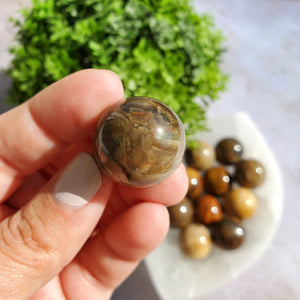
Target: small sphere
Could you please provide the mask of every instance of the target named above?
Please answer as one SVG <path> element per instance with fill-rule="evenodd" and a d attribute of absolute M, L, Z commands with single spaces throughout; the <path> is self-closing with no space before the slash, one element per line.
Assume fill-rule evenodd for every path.
<path fill-rule="evenodd" d="M 249 188 L 254 188 L 260 186 L 263 182 L 265 178 L 265 171 L 264 167 L 261 163 L 256 160 L 244 160 L 237 164 L 236 167 L 235 174 L 235 178 L 240 185 Z"/>
<path fill-rule="evenodd" d="M 206 170 L 212 166 L 216 159 L 215 151 L 212 146 L 204 142 L 200 141 L 196 141 L 196 143 L 195 148 L 189 149 L 188 150 L 186 154 L 186 158 L 188 165 L 195 168 L 199 170 Z"/>
<path fill-rule="evenodd" d="M 181 233 L 180 240 L 180 245 L 183 252 L 188 256 L 192 258 L 198 259 L 206 257 L 210 253 L 212 246 L 212 242 L 210 232 L 206 226 L 202 224 L 192 223 L 183 229 Z"/>
<path fill-rule="evenodd" d="M 216 146 L 216 154 L 217 160 L 223 164 L 228 165 L 234 164 L 240 161 L 241 161 L 242 156 L 243 152 L 243 148 L 240 142 L 235 139 L 231 138 L 225 138 L 218 142 Z"/>
<path fill-rule="evenodd" d="M 179 165 L 182 160 L 185 148 L 185 135 L 183 126 L 177 115 L 168 107 L 162 103 L 154 99 L 146 97 L 130 97 L 120 106 L 104 118 L 100 119 L 94 141 L 95 155 L 96 160 L 101 169 L 115 181 L 126 185 L 141 186 L 147 186 L 155 184 L 164 180 L 172 174 Z"/>
<path fill-rule="evenodd" d="M 191 200 L 195 199 L 202 193 L 203 189 L 203 180 L 202 176 L 198 170 L 194 168 L 190 167 L 187 167 L 186 170 L 188 177 L 189 183 L 187 195 Z"/>
<path fill-rule="evenodd" d="M 240 187 L 227 192 L 226 194 L 223 201 L 224 209 L 227 213 L 240 219 L 246 219 L 252 216 L 255 212 L 257 208 L 257 199 L 253 192 L 249 189 L 244 187 Z"/>
<path fill-rule="evenodd" d="M 242 245 L 244 241 L 245 237 L 245 231 L 241 224 L 239 220 L 235 218 L 227 216 L 225 216 L 221 222 L 215 223 L 211 226 L 212 237 L 214 242 L 220 247 L 227 250 L 231 250 L 236 249 Z"/>
<path fill-rule="evenodd" d="M 221 221 L 223 217 L 223 214 L 222 209 L 220 203 L 216 197 L 212 195 L 207 194 L 207 195 L 200 196 L 195 202 L 195 218 L 197 222 L 203 223 L 207 225 L 209 225 L 212 223 Z"/>
<path fill-rule="evenodd" d="M 194 210 L 193 206 L 191 202 L 188 198 L 184 198 L 182 201 L 177 204 L 173 206 L 168 207 L 169 214 L 170 218 L 170 225 L 173 227 L 178 228 L 182 228 L 186 226 L 192 222 L 194 214 Z"/>
<path fill-rule="evenodd" d="M 215 194 L 216 195 L 220 195 L 224 194 L 229 190 L 230 186 L 230 177 L 227 171 L 226 171 L 224 167 L 219 166 L 217 167 L 213 167 L 207 170 L 205 174 L 204 175 L 204 184 L 205 190 L 209 193 Z"/>

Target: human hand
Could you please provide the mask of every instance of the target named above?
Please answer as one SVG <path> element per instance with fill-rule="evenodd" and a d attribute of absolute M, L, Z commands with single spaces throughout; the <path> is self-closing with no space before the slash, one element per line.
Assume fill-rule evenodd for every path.
<path fill-rule="evenodd" d="M 167 233 L 169 219 L 166 206 L 175 204 L 183 198 L 187 187 L 186 174 L 182 165 L 165 181 L 154 186 L 140 189 L 118 185 L 101 173 L 88 153 L 92 153 L 92 141 L 97 121 L 103 111 L 123 98 L 123 87 L 118 77 L 113 72 L 102 70 L 84 70 L 71 75 L 45 89 L 26 102 L 0 117 L 0 267 L 0 299 L 109 299 L 114 289 L 134 270 L 138 263 L 161 242 Z"/>

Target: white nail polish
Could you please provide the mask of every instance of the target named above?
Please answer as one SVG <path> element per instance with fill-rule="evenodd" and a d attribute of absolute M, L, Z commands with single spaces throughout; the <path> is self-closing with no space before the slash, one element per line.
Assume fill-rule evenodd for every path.
<path fill-rule="evenodd" d="M 54 189 L 56 199 L 63 204 L 69 206 L 76 208 L 80 208 L 89 202 L 93 197 L 101 186 L 102 180 L 101 174 L 92 156 L 86 153 L 81 153 L 77 155 L 65 169 L 59 177 Z"/>

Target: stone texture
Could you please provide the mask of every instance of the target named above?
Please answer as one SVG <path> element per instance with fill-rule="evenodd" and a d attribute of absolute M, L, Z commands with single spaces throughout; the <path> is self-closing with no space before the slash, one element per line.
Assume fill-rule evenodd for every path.
<path fill-rule="evenodd" d="M 101 168 L 105 172 L 116 181 L 128 185 L 146 186 L 155 184 L 164 180 L 174 172 L 182 160 L 185 149 L 185 135 L 183 126 L 179 118 L 172 110 L 162 103 L 151 98 L 143 97 L 130 97 L 119 107 L 109 114 L 104 120 L 100 120 L 99 126 L 95 138 L 95 152 L 96 160 Z"/>

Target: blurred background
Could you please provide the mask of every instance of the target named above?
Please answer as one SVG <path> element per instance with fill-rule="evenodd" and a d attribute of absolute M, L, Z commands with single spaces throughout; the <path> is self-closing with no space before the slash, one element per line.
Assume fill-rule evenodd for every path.
<path fill-rule="evenodd" d="M 249 115 L 263 134 L 279 163 L 284 183 L 284 203 L 281 221 L 271 245 L 255 265 L 229 284 L 199 299 L 290 299 L 300 299 L 300 255 L 299 251 L 300 241 L 300 224 L 299 220 L 300 210 L 300 120 L 300 1 L 294 0 L 246 0 L 242 1 L 234 0 L 213 0 L 207 1 L 199 0 L 194 2 L 195 10 L 200 13 L 207 12 L 213 16 L 217 25 L 223 32 L 227 39 L 225 44 L 227 51 L 223 57 L 223 70 L 230 74 L 231 78 L 227 91 L 221 95 L 221 99 L 210 107 L 208 113 L 209 119 L 220 115 L 243 111 Z M 113 295 L 112 300 L 130 299 L 158 300 L 159 298 L 150 281 L 145 265 L 142 263 L 132 275 Z M 31 0 L 0 0 L 1 5 L 0 16 L 0 70 L 7 67 L 11 58 L 8 49 L 15 32 L 8 20 L 9 16 L 14 16 L 21 5 L 29 5 Z M 10 86 L 10 79 L 0 71 L 0 108 L 2 112 L 10 108 L 4 101 Z"/>

